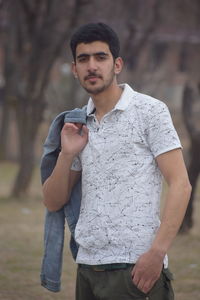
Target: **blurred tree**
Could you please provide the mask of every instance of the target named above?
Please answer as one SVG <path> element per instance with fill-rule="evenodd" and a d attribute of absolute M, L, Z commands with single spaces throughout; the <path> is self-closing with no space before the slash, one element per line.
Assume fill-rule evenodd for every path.
<path fill-rule="evenodd" d="M 42 119 L 45 106 L 44 91 L 49 81 L 49 74 L 55 61 L 59 55 L 73 28 L 85 22 L 102 21 L 108 23 L 118 32 L 121 42 L 121 53 L 126 62 L 124 78 L 137 89 L 151 94 L 155 97 L 169 98 L 170 91 L 172 81 L 185 77 L 199 82 L 200 40 L 199 32 L 200 26 L 200 0 L 178 0 L 174 1 L 152 0 L 118 0 L 114 1 L 100 0 L 17 0 L 0 0 L 0 7 L 2 11 L 0 18 L 0 26 L 4 29 L 1 35 L 4 42 L 5 56 L 5 77 L 6 81 L 3 119 L 0 136 L 1 140 L 0 153 L 3 153 L 3 139 L 7 138 L 6 130 L 11 106 L 17 114 L 18 136 L 20 143 L 20 169 L 12 192 L 17 195 L 27 190 L 31 177 L 34 160 L 34 142 Z M 68 81 L 68 85 L 72 90 L 61 90 L 59 85 L 57 85 L 62 98 L 62 92 L 70 98 L 79 97 L 73 82 Z M 186 88 L 183 98 L 183 112 L 189 111 L 188 107 L 192 104 Z M 186 115 L 184 121 L 190 135 L 192 148 L 193 126 L 187 126 L 188 119 Z M 191 159 L 195 157 L 196 165 L 200 160 L 192 149 L 190 153 Z M 46 92 L 52 94 L 58 91 L 52 88 Z M 194 118 L 193 108 L 191 108 L 190 119 Z M 184 87 L 186 81 L 182 80 L 180 84 Z M 195 188 L 193 188 L 192 200 L 194 195 Z M 166 97 L 163 90 L 168 92 Z M 66 52 L 62 56 L 69 56 Z M 194 92 L 194 87 L 190 87 Z"/>
<path fill-rule="evenodd" d="M 5 21 L 1 22 L 3 32 L 2 34 L 5 52 L 4 77 L 5 75 L 5 92 L 1 130 L 1 138 L 6 139 L 5 135 L 6 121 L 9 120 L 9 113 L 11 106 L 16 113 L 17 126 L 19 143 L 19 171 L 17 175 L 12 194 L 18 196 L 26 192 L 30 182 L 34 165 L 34 154 L 35 142 L 39 127 L 42 120 L 45 106 L 44 95 L 44 91 L 49 79 L 50 71 L 55 61 L 59 55 L 66 41 L 68 36 L 75 25 L 81 9 L 91 1 L 85 0 L 71 0 L 66 1 L 60 0 L 21 0 L 15 1 L 9 0 L 1 1 L 1 15 Z M 5 145 L 5 140 L 1 142 L 1 148 Z M 2 156 L 4 151 L 1 150 Z"/>
<path fill-rule="evenodd" d="M 190 160 L 188 168 L 188 173 L 189 177 L 192 187 L 192 192 L 189 204 L 187 209 L 186 214 L 181 227 L 180 232 L 188 232 L 193 226 L 193 214 L 194 198 L 196 190 L 197 185 L 197 181 L 200 174 L 200 121 L 199 117 L 200 113 L 200 84 L 196 85 L 187 83 L 184 89 L 183 98 L 183 107 L 182 105 L 183 112 L 183 116 L 185 124 L 189 134 L 190 140 Z"/>
<path fill-rule="evenodd" d="M 188 171 L 191 184 L 193 189 L 187 210 L 181 227 L 180 232 L 187 233 L 193 226 L 194 203 L 200 171 L 200 121 L 199 117 L 200 113 L 200 76 L 199 72 L 200 64 L 200 1 L 177 0 L 175 1 L 162 1 L 153 3 L 153 10 L 147 20 L 148 28 L 143 28 L 141 33 L 137 27 L 139 23 L 134 23 L 135 19 L 130 21 L 133 25 L 130 31 L 130 40 L 128 40 L 126 45 L 129 67 L 134 70 L 133 77 L 133 84 L 142 89 L 151 84 L 151 93 L 156 97 L 156 92 L 164 86 L 171 80 L 170 85 L 173 79 L 180 80 L 182 77 L 180 84 L 182 84 L 182 115 L 184 124 L 187 130 L 190 144 L 189 148 Z M 155 16 L 155 20 L 148 23 L 149 17 L 151 21 L 151 17 Z M 129 49 L 134 49 L 136 43 L 136 49 L 130 52 Z M 139 31 L 141 36 L 137 38 Z M 132 44 L 130 48 L 128 46 Z"/>
<path fill-rule="evenodd" d="M 114 2 L 85 0 L 69 0 L 65 1 L 59 0 L 20 0 L 16 1 L 10 0 L 1 0 L 1 28 L 3 32 L 1 35 L 5 51 L 4 73 L 5 81 L 5 95 L 3 105 L 3 114 L 0 135 L 1 140 L 0 151 L 1 158 L 5 157 L 6 145 L 6 140 L 9 136 L 7 132 L 8 128 L 10 112 L 14 110 L 16 114 L 17 126 L 19 145 L 19 171 L 16 178 L 12 194 L 15 196 L 19 196 L 27 191 L 31 179 L 34 162 L 34 150 L 35 142 L 39 127 L 42 120 L 45 107 L 44 92 L 49 80 L 50 72 L 54 63 L 58 57 L 69 35 L 74 27 L 78 24 L 98 20 L 105 21 L 113 18 L 113 25 L 118 24 L 119 16 L 122 16 L 123 9 L 123 20 L 130 20 L 134 15 L 136 29 L 144 10 L 144 0 L 127 1 L 125 7 L 122 0 Z M 155 18 L 154 7 L 161 0 L 149 0 L 149 17 L 147 22 L 141 25 L 145 32 L 142 40 L 137 47 L 137 53 L 142 48 L 143 42 L 147 37 L 153 27 L 151 23 Z M 133 28 L 132 22 L 126 21 L 119 29 L 123 35 L 128 29 L 128 41 Z M 113 16 L 113 11 L 117 13 Z"/>

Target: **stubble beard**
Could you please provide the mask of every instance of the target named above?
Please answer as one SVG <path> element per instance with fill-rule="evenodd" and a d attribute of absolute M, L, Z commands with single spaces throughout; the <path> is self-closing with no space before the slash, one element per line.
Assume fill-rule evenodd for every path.
<path fill-rule="evenodd" d="M 81 84 L 82 86 L 86 91 L 88 93 L 92 95 L 96 95 L 101 93 L 103 92 L 110 87 L 113 82 L 115 76 L 114 69 L 115 68 L 113 68 L 110 73 L 110 75 L 108 79 L 100 86 L 95 88 L 96 82 L 90 84 L 94 86 L 95 87 L 88 87 L 83 84 Z M 103 80 L 102 76 L 101 79 Z"/>

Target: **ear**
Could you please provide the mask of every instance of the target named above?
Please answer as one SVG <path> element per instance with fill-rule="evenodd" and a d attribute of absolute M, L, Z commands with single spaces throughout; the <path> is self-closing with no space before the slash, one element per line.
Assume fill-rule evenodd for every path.
<path fill-rule="evenodd" d="M 121 71 L 123 67 L 123 61 L 121 57 L 119 57 L 115 59 L 115 74 L 118 75 Z"/>
<path fill-rule="evenodd" d="M 71 66 L 71 70 L 74 75 L 75 78 L 79 77 L 77 75 L 76 66 L 75 62 L 72 62 Z"/>

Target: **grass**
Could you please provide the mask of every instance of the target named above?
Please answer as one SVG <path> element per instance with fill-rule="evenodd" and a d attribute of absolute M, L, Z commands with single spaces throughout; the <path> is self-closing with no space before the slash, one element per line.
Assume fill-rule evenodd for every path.
<path fill-rule="evenodd" d="M 76 266 L 72 259 L 67 245 L 69 238 L 69 231 L 66 232 L 66 239 L 62 285 L 62 291 L 59 293 L 52 293 L 40 286 L 40 269 L 43 247 L 43 227 L 45 210 L 42 201 L 40 182 L 38 174 L 38 170 L 36 170 L 31 189 L 31 196 L 21 199 L 16 199 L 8 197 L 11 186 L 15 175 L 17 171 L 17 166 L 9 163 L 1 163 L 0 168 L 0 271 L 0 300 L 51 300 L 68 300 L 74 299 L 75 270 Z"/>
<path fill-rule="evenodd" d="M 0 271 L 0 300 L 65 300 L 74 300 L 74 291 L 76 266 L 72 259 L 68 246 L 69 233 L 66 231 L 66 241 L 64 253 L 64 263 L 62 281 L 62 291 L 59 293 L 52 293 L 41 287 L 39 278 L 43 244 L 43 235 L 44 209 L 42 202 L 41 189 L 38 173 L 37 169 L 35 173 L 31 190 L 31 196 L 21 199 L 15 199 L 7 197 L 17 170 L 17 166 L 9 163 L 1 163 L 0 168 Z M 200 237 L 199 230 L 200 226 L 199 215 L 199 209 L 200 187 L 196 196 L 195 219 L 195 226 L 189 235 L 179 235 L 176 239 L 169 253 L 171 269 L 175 276 L 175 279 L 173 283 L 176 295 L 176 300 L 186 300 L 191 299 L 200 300 Z"/>

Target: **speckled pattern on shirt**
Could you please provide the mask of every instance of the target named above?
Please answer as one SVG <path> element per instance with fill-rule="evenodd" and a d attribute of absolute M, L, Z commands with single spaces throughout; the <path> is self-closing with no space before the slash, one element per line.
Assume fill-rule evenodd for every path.
<path fill-rule="evenodd" d="M 157 165 L 155 157 L 170 150 L 182 147 L 173 125 L 167 106 L 162 102 L 149 96 L 134 91 L 126 84 L 122 86 L 124 90 L 120 99 L 114 109 L 103 117 L 100 124 L 95 117 L 93 101 L 89 99 L 87 111 L 88 115 L 87 124 L 89 131 L 89 141 L 85 148 L 75 160 L 72 165 L 73 170 L 82 170 L 82 198 L 80 215 L 75 232 L 76 241 L 80 245 L 76 263 L 95 264 L 118 263 L 123 262 L 134 263 L 140 255 L 149 249 L 160 223 L 159 217 L 160 213 L 160 197 L 162 185 L 162 177 Z M 167 268 L 167 255 L 164 262 Z"/>

